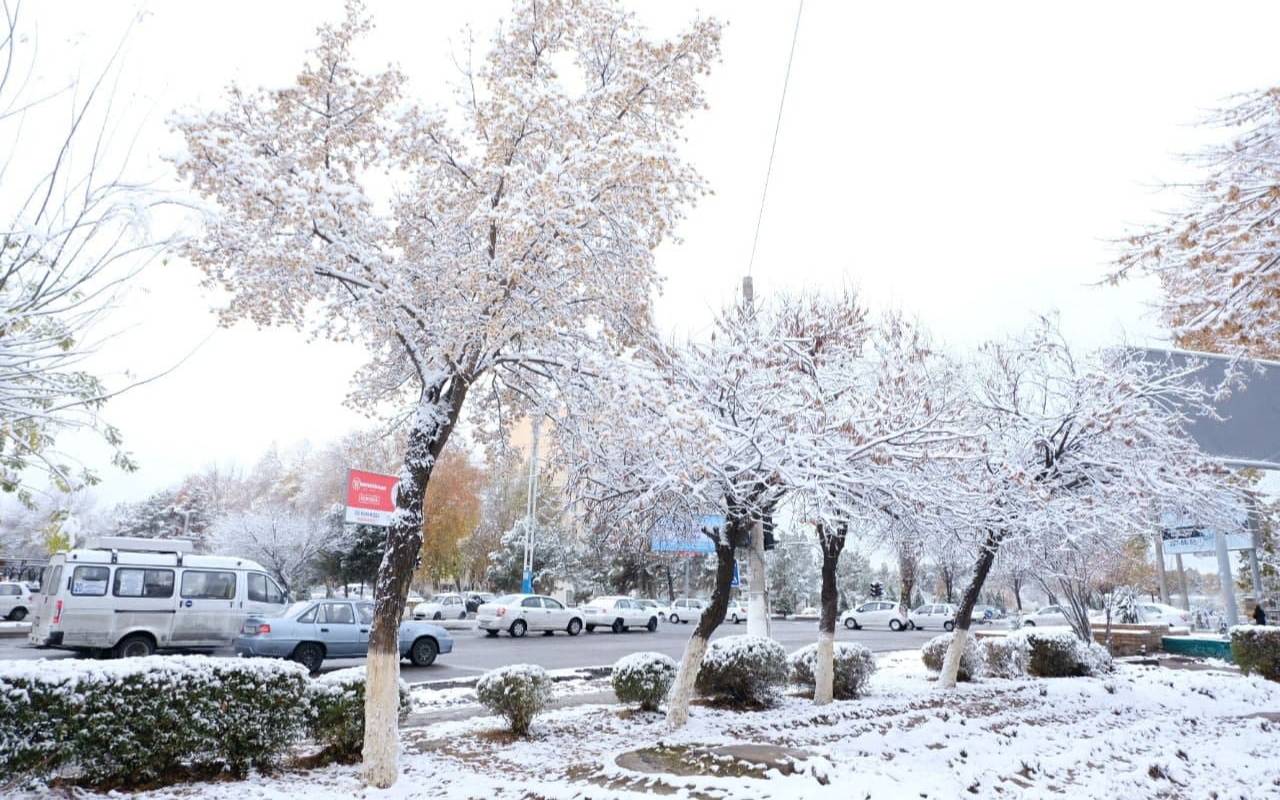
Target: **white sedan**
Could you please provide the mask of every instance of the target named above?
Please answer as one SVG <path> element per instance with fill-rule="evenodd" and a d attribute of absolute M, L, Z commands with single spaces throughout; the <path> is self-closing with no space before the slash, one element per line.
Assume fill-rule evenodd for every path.
<path fill-rule="evenodd" d="M 658 626 L 658 618 L 656 609 L 647 608 L 638 601 L 624 596 L 602 596 L 594 599 L 580 608 L 587 632 L 592 632 L 598 627 L 608 627 L 615 633 L 622 633 L 632 627 L 643 627 L 652 632 L 656 631 Z"/>
<path fill-rule="evenodd" d="M 671 604 L 668 618 L 671 623 L 686 623 L 699 621 L 702 614 L 707 608 L 707 602 L 699 599 L 682 598 L 676 600 Z"/>
<path fill-rule="evenodd" d="M 1144 603 L 1138 604 L 1140 618 L 1144 624 L 1166 624 L 1172 627 L 1189 627 L 1192 623 L 1190 612 L 1170 605 L 1159 603 Z"/>
<path fill-rule="evenodd" d="M 941 629 L 947 631 L 953 630 L 956 611 L 956 607 L 951 604 L 943 603 L 939 604 L 925 604 L 910 612 L 908 616 L 909 625 L 917 629 Z"/>
<path fill-rule="evenodd" d="M 0 582 L 0 619 L 20 621 L 26 618 L 32 607 L 32 593 L 29 587 L 25 584 L 17 582 Z"/>
<path fill-rule="evenodd" d="M 418 620 L 466 619 L 466 604 L 465 599 L 462 595 L 454 593 L 436 595 L 429 600 L 415 605 L 413 609 L 413 619 Z"/>
<path fill-rule="evenodd" d="M 1041 627 L 1050 627 L 1069 626 L 1070 623 L 1061 607 L 1056 605 L 1046 606 L 1023 618 L 1021 622 L 1022 626 Z"/>
<path fill-rule="evenodd" d="M 514 594 L 503 596 L 480 606 L 477 611 L 477 626 L 490 637 L 495 637 L 503 630 L 514 638 L 521 638 L 529 631 L 543 631 L 547 636 L 557 631 L 567 632 L 571 636 L 579 635 L 583 627 L 583 616 L 579 609 L 570 609 L 554 598 L 539 595 Z"/>
<path fill-rule="evenodd" d="M 736 625 L 741 622 L 746 622 L 748 618 L 748 611 L 747 606 L 744 602 L 737 600 L 731 600 L 726 611 L 725 619 Z"/>
<path fill-rule="evenodd" d="M 887 628 L 893 631 L 901 631 L 909 626 L 909 617 L 903 604 L 887 601 L 869 601 L 845 612 L 840 618 L 840 622 L 848 629 L 855 630 L 866 627 L 877 628 Z"/>

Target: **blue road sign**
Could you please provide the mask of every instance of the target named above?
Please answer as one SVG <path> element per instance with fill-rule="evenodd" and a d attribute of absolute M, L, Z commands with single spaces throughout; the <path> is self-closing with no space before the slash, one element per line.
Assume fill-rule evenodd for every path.
<path fill-rule="evenodd" d="M 735 558 L 733 565 L 733 574 L 731 582 L 731 588 L 739 588 L 741 584 L 738 564 Z"/>
<path fill-rule="evenodd" d="M 531 594 L 533 591 L 532 578 L 532 570 L 524 570 L 522 580 L 522 593 L 527 594 Z"/>

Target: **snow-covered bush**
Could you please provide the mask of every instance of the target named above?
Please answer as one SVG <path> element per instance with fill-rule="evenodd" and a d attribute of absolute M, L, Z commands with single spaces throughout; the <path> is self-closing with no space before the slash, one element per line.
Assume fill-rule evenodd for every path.
<path fill-rule="evenodd" d="M 614 664 L 611 675 L 612 687 L 617 698 L 624 703 L 638 703 L 643 711 L 656 711 L 669 691 L 677 673 L 677 664 L 670 656 L 656 652 L 640 652 L 625 656 Z"/>
<path fill-rule="evenodd" d="M 1028 650 L 1027 673 L 1037 677 L 1077 677 L 1097 675 L 1112 671 L 1112 658 L 1104 647 L 1094 642 L 1083 642 L 1071 631 L 1037 631 L 1033 628 L 1025 628 L 1015 636 L 1026 641 Z"/>
<path fill-rule="evenodd" d="M 324 747 L 325 756 L 334 760 L 350 762 L 359 758 L 364 738 L 364 709 L 366 668 L 358 667 L 327 673 L 308 683 L 307 690 L 309 728 L 312 739 Z M 399 683 L 399 715 L 401 724 L 408 715 L 411 706 L 408 686 L 402 679 Z"/>
<path fill-rule="evenodd" d="M 44 777 L 62 773 L 96 785 L 135 785 L 163 780 L 182 768 L 203 771 L 227 769 L 240 776 L 252 768 L 271 768 L 303 734 L 306 721 L 306 669 L 297 663 L 273 660 L 221 659 L 202 656 L 155 656 L 102 663 L 76 660 L 9 662 L 0 669 L 0 776 Z"/>
<path fill-rule="evenodd" d="M 1017 678 L 1026 676 L 1029 657 L 1029 646 L 1025 636 L 1014 635 L 998 637 L 984 637 L 981 641 L 987 675 L 997 678 Z"/>
<path fill-rule="evenodd" d="M 834 664 L 833 697 L 837 699 L 854 699 L 861 695 L 876 667 L 874 656 L 868 648 L 860 644 L 848 642 L 834 642 Z M 811 693 L 814 689 L 818 646 L 814 643 L 800 649 L 790 656 L 791 678 L 793 682 L 807 688 Z"/>
<path fill-rule="evenodd" d="M 749 635 L 727 637 L 710 642 L 697 675 L 695 687 L 699 694 L 737 706 L 759 706 L 773 704 L 788 677 L 788 664 L 786 651 L 781 644 L 769 638 Z"/>
<path fill-rule="evenodd" d="M 519 664 L 506 666 L 487 672 L 478 680 L 475 691 L 478 702 L 506 719 L 514 733 L 522 736 L 527 734 L 534 717 L 546 707 L 551 697 L 551 680 L 542 667 L 528 664 Z"/>
<path fill-rule="evenodd" d="M 1232 658 L 1244 674 L 1258 674 L 1267 679 L 1280 682 L 1280 628 L 1254 625 L 1237 625 L 1230 628 L 1230 635 Z"/>
<path fill-rule="evenodd" d="M 957 681 L 972 681 L 982 676 L 985 672 L 985 660 L 983 651 L 979 646 L 974 636 L 968 634 L 962 654 L 957 677 Z M 921 653 L 922 661 L 929 670 L 941 673 L 947 653 L 953 639 L 954 633 L 945 633 L 931 639 L 922 646 Z"/>

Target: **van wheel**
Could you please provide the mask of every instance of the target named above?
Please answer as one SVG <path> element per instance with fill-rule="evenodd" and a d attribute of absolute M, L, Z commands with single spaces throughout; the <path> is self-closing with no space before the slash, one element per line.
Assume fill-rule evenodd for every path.
<path fill-rule="evenodd" d="M 438 648 L 435 642 L 431 639 L 427 637 L 421 637 L 414 642 L 410 651 L 410 660 L 415 666 L 422 667 L 430 666 L 436 659 L 438 652 Z"/>
<path fill-rule="evenodd" d="M 657 617 L 651 617 L 649 621 L 646 626 L 646 629 L 651 633 L 656 632 L 658 627 L 658 622 Z"/>
<path fill-rule="evenodd" d="M 318 644 L 305 642 L 298 645 L 291 656 L 292 660 L 305 666 L 310 673 L 317 673 L 321 668 L 325 655 L 322 647 Z"/>
<path fill-rule="evenodd" d="M 19 607 L 12 610 L 8 617 L 9 620 L 16 621 L 21 621 L 26 617 L 28 612 L 26 608 Z"/>
<path fill-rule="evenodd" d="M 118 658 L 124 658 L 145 657 L 153 655 L 155 651 L 155 644 L 151 638 L 143 634 L 133 634 L 119 641 L 113 649 L 113 657 Z"/>

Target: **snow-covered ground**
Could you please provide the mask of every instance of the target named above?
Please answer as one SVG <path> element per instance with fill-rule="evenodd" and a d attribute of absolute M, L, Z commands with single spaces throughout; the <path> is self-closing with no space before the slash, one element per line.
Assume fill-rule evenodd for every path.
<path fill-rule="evenodd" d="M 697 798 L 1091 798 L 1274 798 L 1280 795 L 1280 685 L 1216 671 L 1190 671 L 1122 664 L 1109 678 L 981 682 L 945 695 L 935 690 L 915 651 L 882 655 L 868 697 L 819 709 L 797 696 L 768 711 L 744 713 L 697 707 L 687 728 L 670 734 L 661 716 L 626 711 L 619 706 L 586 705 L 561 708 L 538 718 L 530 741 L 511 741 L 493 716 L 447 721 L 405 730 L 401 780 L 390 791 L 363 790 L 355 767 L 340 767 L 234 782 L 175 787 L 143 797 L 284 798 L 288 797 L 449 798 L 631 798 L 665 796 Z M 740 743 L 768 743 L 803 751 L 793 770 L 762 772 L 732 758 L 703 756 L 711 774 L 655 775 L 618 766 L 616 758 L 628 751 L 662 744 L 671 750 Z"/>

